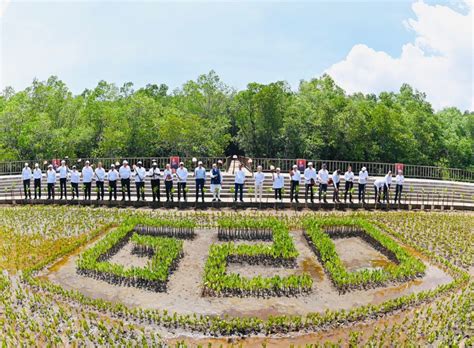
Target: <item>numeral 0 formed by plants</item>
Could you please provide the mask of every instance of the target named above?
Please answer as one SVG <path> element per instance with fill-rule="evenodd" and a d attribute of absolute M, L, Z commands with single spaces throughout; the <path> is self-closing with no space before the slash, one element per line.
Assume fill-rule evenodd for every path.
<path fill-rule="evenodd" d="M 411 255 L 391 238 L 385 235 L 377 228 L 364 219 L 356 218 L 328 218 L 318 219 L 308 218 L 303 221 L 305 237 L 329 274 L 333 283 L 342 293 L 352 289 L 367 288 L 383 285 L 388 282 L 397 282 L 406 281 L 423 275 L 426 267 L 421 261 Z M 360 237 L 387 256 L 395 263 L 383 269 L 365 270 L 353 272 L 348 272 L 337 254 L 332 238 L 341 238 L 355 236 Z"/>
<path fill-rule="evenodd" d="M 139 218 L 129 218 L 119 227 L 110 233 L 93 247 L 85 251 L 77 261 L 77 273 L 100 279 L 115 284 L 139 287 L 154 291 L 166 291 L 166 286 L 169 275 L 177 268 L 179 260 L 183 255 L 183 241 L 176 238 L 193 238 L 195 222 L 187 219 L 179 221 L 161 219 Z M 145 268 L 133 267 L 127 268 L 122 265 L 112 263 L 108 260 L 130 241 L 135 244 L 132 252 L 139 255 L 152 256 L 151 260 Z"/>
<path fill-rule="evenodd" d="M 271 234 L 273 242 L 271 245 L 259 244 L 248 245 L 244 244 L 237 245 L 233 242 L 211 245 L 208 259 L 205 266 L 204 275 L 204 295 L 211 296 L 292 296 L 302 293 L 308 293 L 312 287 L 312 279 L 308 274 L 292 275 L 285 277 L 275 276 L 267 278 L 259 276 L 252 278 L 243 277 L 238 274 L 227 274 L 226 270 L 228 262 L 234 262 L 251 264 L 259 264 L 288 267 L 295 267 L 298 254 L 295 248 L 286 224 L 274 218 L 260 219 L 252 219 L 246 218 L 236 219 L 228 218 L 218 220 L 219 239 L 235 239 L 266 240 Z"/>

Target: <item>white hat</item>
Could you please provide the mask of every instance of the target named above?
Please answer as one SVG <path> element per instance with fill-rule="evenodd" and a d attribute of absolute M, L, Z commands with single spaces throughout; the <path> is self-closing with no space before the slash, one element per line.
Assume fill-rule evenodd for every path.
<path fill-rule="evenodd" d="M 140 161 L 137 162 L 138 165 L 142 165 L 142 162 Z"/>
<path fill-rule="evenodd" d="M 39 167 L 39 164 L 37 163 L 35 163 L 35 167 Z"/>
<path fill-rule="evenodd" d="M 64 160 L 62 160 L 61 163 L 64 164 L 67 162 Z"/>
<path fill-rule="evenodd" d="M 309 166 L 313 166 L 313 162 L 309 162 L 308 165 Z"/>
<path fill-rule="evenodd" d="M 199 160 L 198 165 L 202 165 L 203 163 L 204 162 L 200 161 Z"/>
<path fill-rule="evenodd" d="M 180 162 L 179 165 L 184 165 L 184 162 Z"/>
<path fill-rule="evenodd" d="M 87 159 L 85 163 L 86 164 L 90 164 L 90 163 Z"/>
<path fill-rule="evenodd" d="M 362 167 L 361 171 L 362 169 L 362 171 L 366 171 L 366 167 L 364 167 L 366 166 Z"/>
<path fill-rule="evenodd" d="M 113 164 L 111 164 L 111 168 L 115 168 L 115 165 Z"/>
<path fill-rule="evenodd" d="M 123 160 L 122 164 L 123 163 L 124 164 L 128 164 L 128 161 L 127 160 Z"/>
<path fill-rule="evenodd" d="M 281 170 L 278 166 L 276 169 L 276 171 L 280 171 Z"/>
<path fill-rule="evenodd" d="M 25 163 L 24 166 L 27 167 L 30 165 L 27 163 Z"/>
<path fill-rule="evenodd" d="M 48 168 L 53 168 L 53 165 L 51 163 L 49 166 L 48 164 Z"/>
<path fill-rule="evenodd" d="M 296 169 L 297 167 L 297 165 L 293 165 L 293 169 Z"/>

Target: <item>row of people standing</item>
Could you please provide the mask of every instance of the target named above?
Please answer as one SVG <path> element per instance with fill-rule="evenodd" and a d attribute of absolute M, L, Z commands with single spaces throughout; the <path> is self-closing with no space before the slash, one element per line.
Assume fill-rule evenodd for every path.
<path fill-rule="evenodd" d="M 60 184 L 60 199 L 67 199 L 67 181 L 71 181 L 72 199 L 79 199 L 79 185 L 82 178 L 84 199 L 91 199 L 92 180 L 96 182 L 97 200 L 103 200 L 105 192 L 105 181 L 108 181 L 109 200 L 117 199 L 117 181 L 121 182 L 122 200 L 131 200 L 130 182 L 134 178 L 137 200 L 145 200 L 145 184 L 146 176 L 150 177 L 153 201 L 160 201 L 161 181 L 164 181 L 167 202 L 174 200 L 174 184 L 176 180 L 179 202 L 182 198 L 187 202 L 187 182 L 189 174 L 182 161 L 174 172 L 168 163 L 163 171 L 159 169 L 156 161 L 152 161 L 152 167 L 147 171 L 140 161 L 131 167 L 125 159 L 118 171 L 113 163 L 107 172 L 99 162 L 94 170 L 88 160 L 80 172 L 74 166 L 70 169 L 64 160 L 56 170 L 49 164 L 46 174 L 48 193 L 48 199 L 55 199 L 55 186 L 58 175 Z M 341 170 L 337 169 L 330 175 L 324 163 L 317 173 L 311 161 L 302 174 L 295 164 L 289 174 L 290 184 L 290 201 L 299 202 L 299 191 L 300 183 L 304 181 L 305 191 L 305 201 L 309 200 L 314 203 L 314 187 L 318 185 L 318 195 L 319 201 L 327 202 L 327 195 L 328 185 L 333 187 L 333 202 L 340 202 L 339 197 L 341 177 Z M 222 183 L 223 179 L 221 167 L 222 163 L 214 163 L 209 172 L 204 168 L 202 162 L 198 162 L 197 166 L 194 170 L 194 177 L 196 185 L 195 196 L 196 203 L 200 196 L 204 203 L 205 183 L 208 175 L 210 179 L 210 188 L 213 195 L 213 201 L 221 201 Z M 31 198 L 30 181 L 34 179 L 34 199 L 41 198 L 41 188 L 42 172 L 37 163 L 32 171 L 26 162 L 22 174 L 25 195 L 25 199 Z M 234 174 L 234 202 L 238 199 L 243 203 L 243 193 L 248 174 L 241 163 Z M 379 202 L 381 198 L 388 201 L 388 192 L 391 186 L 392 176 L 390 170 L 383 179 L 376 179 L 374 183 L 375 200 Z M 285 178 L 280 169 L 271 167 L 272 185 L 274 192 L 275 200 L 283 200 L 282 192 L 285 185 Z M 262 201 L 264 181 L 266 177 L 260 165 L 252 176 L 254 182 L 255 196 L 256 201 Z M 344 195 L 344 203 L 349 198 L 349 202 L 353 203 L 352 199 L 355 176 L 350 165 L 343 176 L 345 182 Z M 366 187 L 369 177 L 367 170 L 364 166 L 360 171 L 358 177 L 358 201 L 365 203 L 365 197 Z M 396 177 L 396 188 L 395 201 L 400 202 L 404 178 L 401 170 Z"/>

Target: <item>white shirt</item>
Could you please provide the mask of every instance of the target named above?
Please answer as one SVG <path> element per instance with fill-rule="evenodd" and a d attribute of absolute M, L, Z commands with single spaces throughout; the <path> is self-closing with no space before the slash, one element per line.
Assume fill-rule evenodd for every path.
<path fill-rule="evenodd" d="M 385 176 L 385 180 L 388 186 L 389 185 L 392 183 L 392 175 L 388 174 Z"/>
<path fill-rule="evenodd" d="M 85 166 L 82 170 L 83 182 L 86 183 L 90 183 L 92 180 L 94 173 L 92 167 L 89 166 Z"/>
<path fill-rule="evenodd" d="M 69 170 L 69 168 L 65 165 L 60 165 L 62 166 L 58 167 L 57 172 L 59 173 L 59 177 L 62 179 L 68 178 L 67 177 Z"/>
<path fill-rule="evenodd" d="M 151 167 L 147 175 L 151 177 L 151 180 L 159 180 L 161 177 L 161 172 L 159 168 L 157 167 L 155 168 Z"/>
<path fill-rule="evenodd" d="M 109 181 L 116 181 L 118 178 L 119 174 L 117 170 L 116 169 L 112 169 L 108 171 L 107 176 Z"/>
<path fill-rule="evenodd" d="M 168 169 L 165 169 L 163 172 L 163 177 L 165 181 L 173 181 L 173 174 L 172 170 Z"/>
<path fill-rule="evenodd" d="M 41 179 L 42 177 L 42 173 L 41 169 L 37 168 L 36 167 L 33 171 L 33 178 L 36 179 Z"/>
<path fill-rule="evenodd" d="M 240 184 L 244 184 L 245 180 L 245 171 L 240 169 L 235 172 L 235 183 Z"/>
<path fill-rule="evenodd" d="M 311 184 L 311 180 L 312 178 L 315 182 L 317 180 L 317 176 L 316 171 L 314 168 L 309 168 L 309 167 L 305 169 L 304 173 L 305 183 L 307 184 Z"/>
<path fill-rule="evenodd" d="M 125 168 L 125 166 L 121 166 L 119 170 L 119 174 L 122 179 L 129 179 L 131 175 L 131 171 L 130 166 L 127 165 Z"/>
<path fill-rule="evenodd" d="M 361 170 L 359 173 L 358 182 L 361 184 L 366 184 L 368 180 L 368 172 L 366 171 L 362 172 Z"/>
<path fill-rule="evenodd" d="M 374 182 L 374 186 L 378 188 L 379 189 L 380 189 L 386 184 L 385 179 L 376 179 Z"/>
<path fill-rule="evenodd" d="M 185 183 L 187 181 L 188 173 L 187 169 L 184 166 L 183 168 L 180 167 L 176 170 L 176 174 L 178 178 L 178 182 Z"/>
<path fill-rule="evenodd" d="M 299 170 L 297 168 L 296 170 L 292 170 L 293 174 L 291 177 L 292 182 L 293 181 L 298 181 L 298 183 L 301 179 L 301 174 Z"/>
<path fill-rule="evenodd" d="M 135 169 L 134 173 L 135 175 L 135 182 L 143 182 L 145 179 L 146 173 L 146 169 L 143 167 L 138 167 L 138 165 Z"/>
<path fill-rule="evenodd" d="M 104 181 L 105 179 L 106 172 L 105 171 L 103 168 L 96 168 L 95 170 L 95 174 L 98 181 Z"/>
<path fill-rule="evenodd" d="M 256 172 L 255 175 L 255 185 L 259 186 L 264 184 L 263 183 L 265 178 L 265 174 L 262 172 Z"/>
<path fill-rule="evenodd" d="M 353 182 L 354 180 L 354 173 L 351 171 L 346 171 L 346 173 L 344 175 L 344 180 L 348 182 Z"/>
<path fill-rule="evenodd" d="M 323 184 L 327 184 L 329 179 L 329 174 L 327 170 L 325 169 L 321 169 L 318 173 L 318 178 L 320 183 Z"/>
<path fill-rule="evenodd" d="M 70 172 L 71 182 L 72 183 L 77 183 L 77 185 L 80 181 L 80 174 L 77 170 L 73 170 Z"/>
<path fill-rule="evenodd" d="M 56 171 L 53 169 L 49 170 L 47 170 L 47 182 L 48 184 L 52 184 L 56 182 Z"/>
<path fill-rule="evenodd" d="M 22 171 L 22 179 L 25 180 L 30 180 L 32 176 L 32 173 L 30 168 L 28 167 L 24 167 Z"/>
<path fill-rule="evenodd" d="M 396 184 L 399 185 L 403 185 L 404 181 L 404 176 L 402 175 L 397 175 L 396 178 Z"/>
<path fill-rule="evenodd" d="M 272 184 L 273 189 L 279 189 L 284 187 L 284 176 L 281 174 L 275 174 L 273 177 L 273 186 Z"/>
<path fill-rule="evenodd" d="M 336 170 L 334 173 L 333 171 L 332 178 L 334 186 L 336 186 L 336 184 L 340 182 L 340 176 L 337 172 Z"/>

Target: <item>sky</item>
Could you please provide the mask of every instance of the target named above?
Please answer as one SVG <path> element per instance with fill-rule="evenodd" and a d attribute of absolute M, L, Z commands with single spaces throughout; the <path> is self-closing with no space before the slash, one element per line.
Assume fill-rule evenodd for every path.
<path fill-rule="evenodd" d="M 329 1 L 157 1 L 65 0 L 48 1 L 0 0 L 0 90 L 10 85 L 16 90 L 23 90 L 36 78 L 43 81 L 53 74 L 65 82 L 75 94 L 94 87 L 101 80 L 122 84 L 131 80 L 137 89 L 149 83 L 165 83 L 173 89 L 214 69 L 225 83 L 237 89 L 244 89 L 249 82 L 267 83 L 284 79 L 296 90 L 301 79 L 307 80 L 329 73 L 346 92 L 378 93 L 382 91 L 397 91 L 404 82 L 425 93 L 436 110 L 453 105 L 463 110 L 474 110 L 473 33 L 473 2 L 467 0 Z"/>

